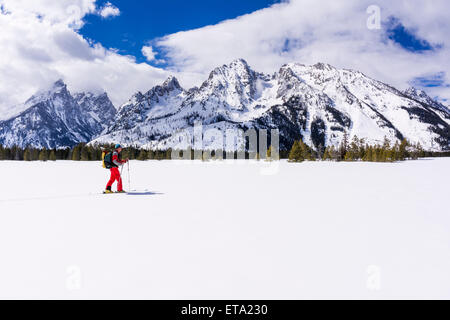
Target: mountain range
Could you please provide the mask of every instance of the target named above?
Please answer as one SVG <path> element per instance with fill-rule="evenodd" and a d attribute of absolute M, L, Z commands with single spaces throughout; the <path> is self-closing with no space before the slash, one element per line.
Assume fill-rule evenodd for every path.
<path fill-rule="evenodd" d="M 162 84 L 145 93 L 138 92 L 126 103 L 120 107 L 113 125 L 102 135 L 95 139 L 94 143 L 118 142 L 153 149 L 166 149 L 179 143 L 174 133 L 182 129 L 191 128 L 195 122 L 201 122 L 204 130 L 213 128 L 224 132 L 228 129 L 280 129 L 280 145 L 281 149 L 289 149 L 295 139 L 302 138 L 307 144 L 316 148 L 321 146 L 338 145 L 346 133 L 350 138 L 355 135 L 371 144 L 382 143 L 386 136 L 392 142 L 407 139 L 413 143 L 419 143 L 427 150 L 448 150 L 450 141 L 450 110 L 422 92 L 413 88 L 402 92 L 388 85 L 370 78 L 358 71 L 337 69 L 327 64 L 320 63 L 310 66 L 295 63 L 282 66 L 279 71 L 272 75 L 255 72 L 244 60 L 240 59 L 212 71 L 206 81 L 198 88 L 184 90 L 173 76 Z M 204 147 L 209 148 L 206 141 Z"/>
<path fill-rule="evenodd" d="M 184 90 L 176 78 L 170 77 L 162 84 L 150 89 L 147 93 L 137 92 L 116 111 L 106 94 L 96 95 L 89 93 L 70 94 L 62 81 L 58 81 L 51 90 L 36 95 L 25 103 L 29 108 L 19 115 L 0 123 L 0 144 L 25 146 L 29 145 L 51 147 L 72 146 L 78 142 L 105 143 L 118 143 L 151 149 L 165 149 L 179 145 L 177 131 L 185 129 L 192 130 L 193 123 L 202 123 L 203 130 L 214 129 L 224 132 L 228 129 L 280 129 L 280 149 L 289 149 L 295 139 L 302 138 L 304 142 L 315 148 L 340 144 L 344 136 L 364 138 L 368 144 L 382 143 L 386 136 L 391 142 L 406 139 L 413 143 L 420 143 L 425 149 L 436 151 L 450 150 L 450 109 L 430 97 L 425 92 L 413 88 L 401 91 L 354 70 L 341 69 L 322 63 L 309 66 L 296 63 L 286 64 L 273 74 L 266 74 L 255 71 L 241 58 L 229 64 L 214 69 L 200 87 Z M 218 147 L 212 142 L 204 141 L 204 148 Z"/>
<path fill-rule="evenodd" d="M 81 142 L 89 142 L 112 124 L 117 111 L 106 93 L 99 94 L 89 93 L 77 93 L 73 95 L 68 91 L 67 85 L 60 79 L 51 88 L 37 93 L 28 100 L 19 108 L 26 109 L 19 114 L 5 121 L 0 121 L 0 144 L 10 147 L 15 145 L 24 148 L 28 146 L 39 148 L 57 148 L 72 147 Z"/>

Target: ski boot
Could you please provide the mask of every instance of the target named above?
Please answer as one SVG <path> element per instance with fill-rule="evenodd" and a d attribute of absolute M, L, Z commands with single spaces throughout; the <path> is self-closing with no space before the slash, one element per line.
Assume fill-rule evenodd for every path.
<path fill-rule="evenodd" d="M 113 193 L 110 187 L 109 187 L 102 193 L 107 194 L 113 194 L 114 192 Z"/>

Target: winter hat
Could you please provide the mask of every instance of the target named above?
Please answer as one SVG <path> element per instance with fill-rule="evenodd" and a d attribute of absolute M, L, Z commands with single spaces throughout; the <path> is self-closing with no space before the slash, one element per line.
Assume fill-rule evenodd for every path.
<path fill-rule="evenodd" d="M 115 147 L 115 149 L 118 149 L 123 147 L 119 144 L 116 144 Z"/>

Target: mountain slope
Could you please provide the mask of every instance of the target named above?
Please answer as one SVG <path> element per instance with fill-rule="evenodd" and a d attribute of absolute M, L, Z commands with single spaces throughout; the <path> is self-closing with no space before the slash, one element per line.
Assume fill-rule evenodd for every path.
<path fill-rule="evenodd" d="M 39 92 L 28 100 L 25 104 L 29 107 L 22 113 L 8 120 L 0 122 L 0 144 L 7 146 L 15 145 L 24 148 L 28 146 L 54 148 L 71 147 L 81 142 L 88 142 L 94 138 L 111 125 L 116 112 L 114 107 L 106 94 L 97 95 L 90 93 L 80 93 L 72 96 L 63 81 L 59 80 L 48 90 Z"/>
<path fill-rule="evenodd" d="M 427 95 L 424 91 L 411 87 L 412 88 L 407 89 L 404 93 L 407 97 L 412 99 L 433 109 L 433 111 L 437 113 L 441 118 L 449 124 L 450 124 L 450 109 L 442 104 L 436 101 Z"/>
<path fill-rule="evenodd" d="M 104 134 L 92 143 L 118 142 L 156 149 L 180 147 L 179 137 L 174 133 L 185 128 L 192 133 L 194 123 L 201 122 L 204 130 L 217 129 L 223 133 L 228 129 L 279 129 L 281 133 L 281 148 L 288 149 L 294 140 L 302 137 L 306 143 L 316 148 L 321 146 L 338 145 L 346 134 L 351 138 L 355 135 L 369 143 L 381 143 L 385 137 L 394 142 L 405 138 L 414 143 L 419 143 L 429 150 L 449 150 L 450 137 L 449 110 L 430 98 L 409 90 L 403 93 L 383 83 L 370 78 L 357 71 L 337 69 L 329 65 L 321 63 L 311 66 L 293 63 L 285 65 L 275 74 L 267 75 L 253 71 L 244 60 L 240 59 L 211 71 L 209 78 L 199 87 L 185 92 L 174 78 L 170 78 L 161 86 L 156 87 L 145 94 L 138 93 L 120 108 L 114 123 Z M 220 141 L 214 145 L 206 141 L 202 148 L 220 148 L 224 144 Z"/>

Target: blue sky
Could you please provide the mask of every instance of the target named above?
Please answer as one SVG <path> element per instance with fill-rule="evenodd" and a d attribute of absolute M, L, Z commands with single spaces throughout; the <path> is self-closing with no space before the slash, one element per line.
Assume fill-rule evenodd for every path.
<path fill-rule="evenodd" d="M 210 1 L 204 0 L 184 1 L 180 0 L 164 1 L 114 0 L 112 5 L 120 9 L 120 15 L 105 18 L 98 15 L 87 15 L 84 20 L 84 25 L 79 31 L 84 37 L 99 43 L 106 47 L 117 49 L 120 54 L 133 56 L 139 64 L 143 62 L 161 67 L 167 67 L 167 63 L 157 63 L 158 59 L 165 58 L 163 54 L 157 47 L 153 46 L 157 59 L 150 61 L 143 55 L 142 50 L 143 46 L 152 44 L 159 38 L 182 31 L 187 31 L 217 24 L 225 20 L 234 19 L 245 14 L 250 14 L 260 9 L 269 7 L 281 0 L 259 0 L 253 1 L 231 0 L 220 0 Z M 384 21 L 385 38 L 405 50 L 415 54 L 420 54 L 441 49 L 441 44 L 433 44 L 417 35 L 416 30 L 405 27 L 399 18 L 392 16 Z M 445 72 L 442 71 L 436 74 L 425 75 L 411 79 L 409 84 L 424 88 L 431 87 L 438 87 L 444 84 Z M 281 53 L 289 53 L 290 48 L 294 45 L 301 45 L 302 39 L 286 39 L 281 49 Z M 103 0 L 96 3 L 100 7 L 104 6 L 111 2 Z"/>
<path fill-rule="evenodd" d="M 120 53 L 135 56 L 138 62 L 147 61 L 140 50 L 150 40 L 181 31 L 186 31 L 218 23 L 224 20 L 233 19 L 242 15 L 251 13 L 262 8 L 268 7 L 280 1 L 276 0 L 193 0 L 189 1 L 183 0 L 157 1 L 127 0 L 111 0 L 112 4 L 120 9 L 120 16 L 105 18 L 98 15 L 87 15 L 84 20 L 85 24 L 79 31 L 85 37 L 100 43 L 105 47 L 118 49 Z M 109 1 L 97 1 L 100 7 Z"/>
<path fill-rule="evenodd" d="M 433 44 L 417 35 L 415 30 L 406 28 L 398 18 L 394 17 L 390 17 L 386 23 L 386 35 L 388 39 L 405 50 L 418 55 L 430 52 L 439 51 L 443 46 L 441 43 Z M 447 86 L 445 82 L 445 72 L 443 71 L 437 73 L 413 78 L 409 83 L 414 87 L 423 88 L 430 88 L 443 87 Z M 435 98 L 440 98 L 436 96 Z"/>
<path fill-rule="evenodd" d="M 425 39 L 421 39 L 418 35 L 415 34 L 414 30 L 409 29 L 404 26 L 400 20 L 395 17 L 390 17 L 386 23 L 387 27 L 387 34 L 388 38 L 410 52 L 419 53 L 426 51 L 438 50 L 441 45 L 433 45 Z"/>

